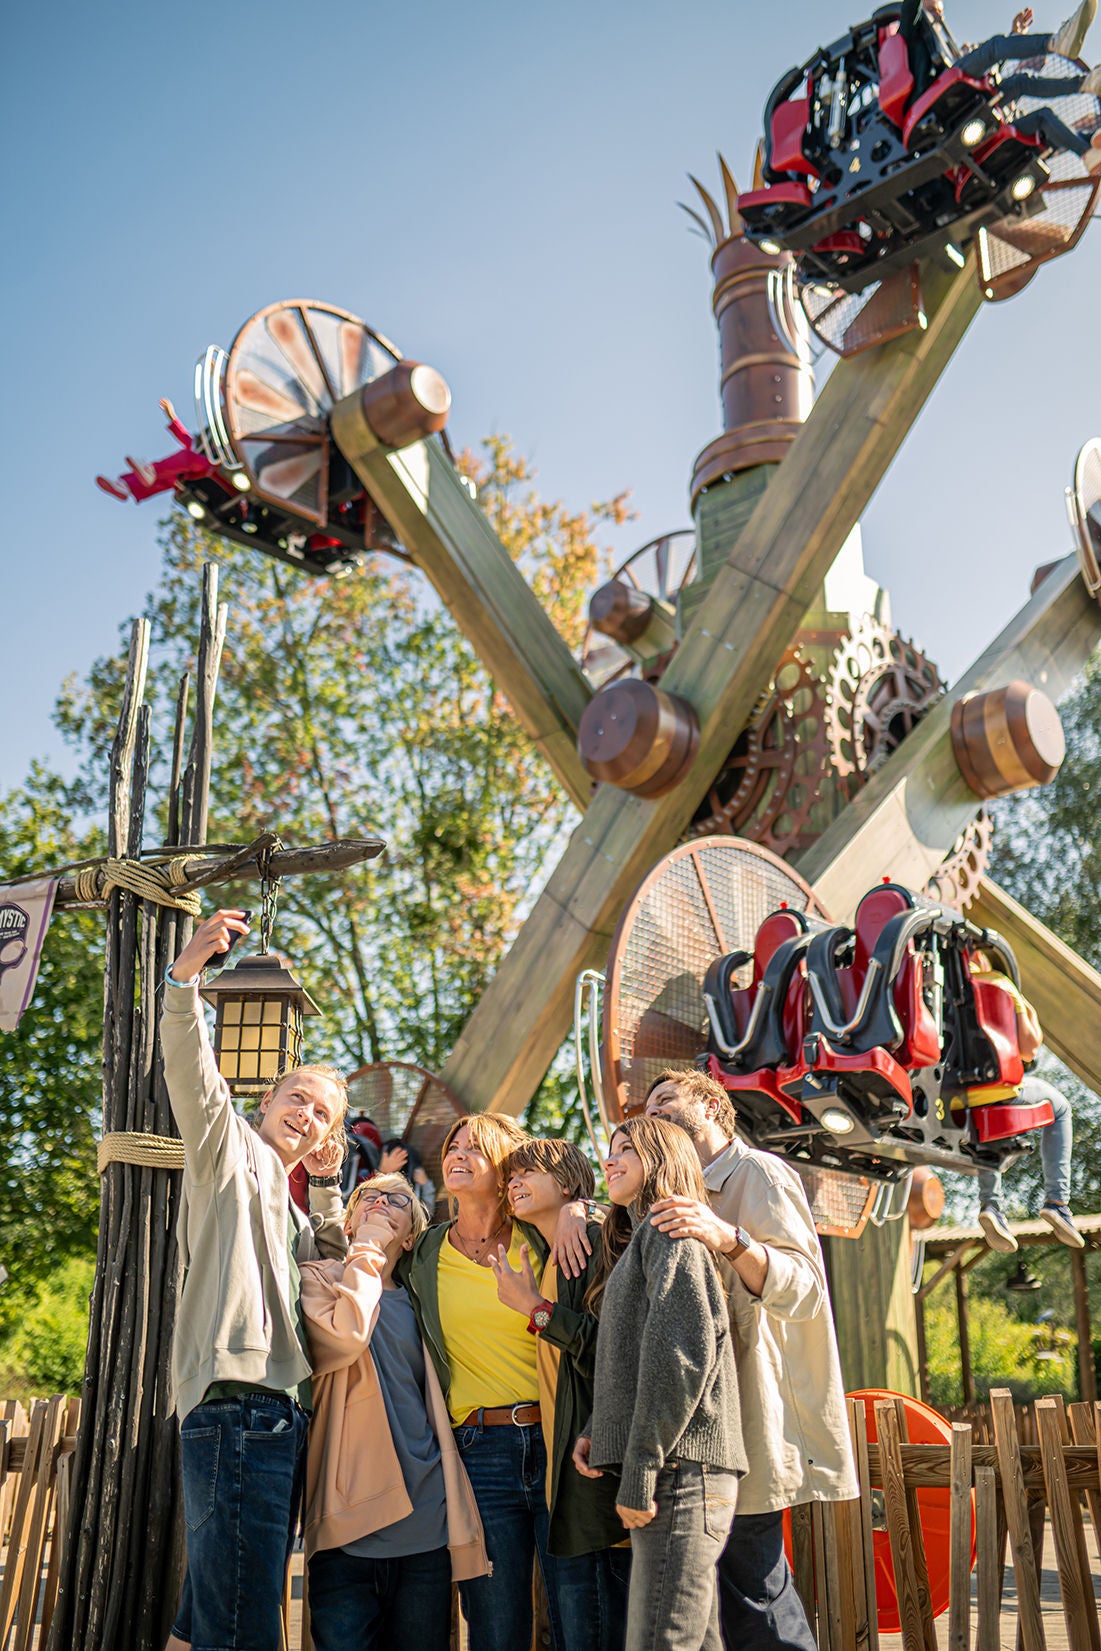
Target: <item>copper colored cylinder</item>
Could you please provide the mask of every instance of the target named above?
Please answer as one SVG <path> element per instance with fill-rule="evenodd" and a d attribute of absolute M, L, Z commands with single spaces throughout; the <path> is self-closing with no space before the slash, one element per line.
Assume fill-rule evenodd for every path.
<path fill-rule="evenodd" d="M 951 735 L 956 762 L 968 786 L 981 798 L 992 798 L 1048 783 L 1058 771 L 1065 754 L 1065 740 L 1057 709 L 1045 694 L 1020 680 L 1000 689 L 967 697 L 954 704 L 951 720 Z"/>
<path fill-rule="evenodd" d="M 631 678 L 609 685 L 594 696 L 583 713 L 578 733 L 578 753 L 587 772 L 595 779 L 643 797 L 659 797 L 674 788 L 691 762 L 698 746 L 699 726 L 693 709 L 684 699 L 665 693 L 652 683 Z"/>
<path fill-rule="evenodd" d="M 613 579 L 597 589 L 589 602 L 589 619 L 594 629 L 620 643 L 627 644 L 635 641 L 644 634 L 649 624 L 653 605 L 652 598 L 645 592 L 619 579 Z"/>
<path fill-rule="evenodd" d="M 444 379 L 435 369 L 423 364 L 407 360 L 399 363 L 386 373 L 364 385 L 361 392 L 361 403 L 367 423 L 375 436 L 390 447 L 401 448 L 443 430 L 446 425 L 451 403 L 451 393 Z"/>
<path fill-rule="evenodd" d="M 767 254 L 738 234 L 719 243 L 711 259 L 715 280 L 713 306 L 719 330 L 724 434 L 708 445 L 697 458 L 691 487 L 693 504 L 700 490 L 723 476 L 764 463 L 779 462 L 809 412 L 814 388 L 810 366 L 796 355 L 775 328 L 767 293 L 769 272 L 784 267 L 789 256 Z"/>
<path fill-rule="evenodd" d="M 911 1227 L 916 1230 L 926 1230 L 935 1225 L 943 1212 L 946 1199 L 944 1185 L 928 1166 L 919 1166 L 913 1173 L 907 1207 Z"/>

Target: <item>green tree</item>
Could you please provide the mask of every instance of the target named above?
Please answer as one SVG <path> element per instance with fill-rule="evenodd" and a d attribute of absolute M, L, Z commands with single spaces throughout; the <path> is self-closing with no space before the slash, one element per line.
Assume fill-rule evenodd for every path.
<path fill-rule="evenodd" d="M 972 1367 L 975 1374 L 976 1397 L 985 1401 L 992 1387 L 1009 1387 L 1018 1402 L 1026 1402 L 1048 1392 L 1076 1393 L 1074 1340 L 1063 1333 L 1023 1323 L 999 1300 L 979 1297 L 970 1301 L 968 1316 Z M 926 1310 L 926 1340 L 931 1403 L 936 1407 L 961 1405 L 963 1401 L 955 1304 L 947 1292 L 932 1295 Z"/>
<path fill-rule="evenodd" d="M 197 634 L 198 569 L 205 560 L 217 560 L 231 617 L 219 688 L 211 795 L 210 840 L 245 840 L 262 828 L 277 829 L 287 843 L 377 832 L 390 845 L 382 860 L 339 881 L 299 880 L 282 889 L 276 942 L 293 955 L 327 1019 L 310 1025 L 309 1053 L 351 1066 L 386 1058 L 410 1059 L 438 1070 L 545 878 L 576 815 L 545 764 L 533 750 L 491 677 L 415 568 L 377 556 L 346 580 L 314 580 L 203 532 L 181 511 L 166 523 L 163 577 L 147 603 L 153 638 L 150 678 L 161 771 L 175 682 Z M 464 453 L 460 464 L 475 483 L 481 506 L 567 641 L 576 647 L 584 630 L 584 600 L 602 568 L 595 533 L 628 515 L 623 496 L 578 514 L 537 497 L 530 468 L 504 438 L 493 438 L 480 458 Z M 98 662 L 84 683 L 68 683 L 58 711 L 60 725 L 82 755 L 78 800 L 100 811 L 123 668 L 122 654 Z M 255 907 L 255 885 L 222 895 Z M 568 1080 L 559 1072 L 550 1086 L 558 1095 Z"/>
<path fill-rule="evenodd" d="M 55 916 L 43 951 L 35 997 L 15 1034 L 0 1034 L 0 1123 L 5 1147 L 0 1159 L 0 1258 L 9 1276 L 0 1291 L 0 1327 L 18 1317 L 34 1299 L 39 1281 L 51 1275 L 68 1255 L 94 1250 L 98 1208 L 95 1137 L 101 1098 L 100 1065 L 103 1005 L 102 921 L 97 913 L 68 912 Z M 7 794 L 0 805 L 0 866 L 5 877 L 32 876 L 103 850 L 99 833 L 74 829 L 68 790 L 59 778 L 35 764 L 24 786 Z"/>
<path fill-rule="evenodd" d="M 26 1402 L 26 1398 L 57 1393 L 79 1393 L 83 1376 L 88 1329 L 89 1300 L 94 1278 L 95 1258 L 92 1254 L 71 1256 L 56 1268 L 20 1319 L 0 1341 L 0 1394 Z"/>

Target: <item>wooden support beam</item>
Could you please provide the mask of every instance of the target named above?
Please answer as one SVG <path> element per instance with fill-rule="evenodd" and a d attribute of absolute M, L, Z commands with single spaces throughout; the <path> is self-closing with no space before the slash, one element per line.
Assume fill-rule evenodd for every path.
<path fill-rule="evenodd" d="M 579 970 L 606 962 L 608 941 L 628 896 L 657 859 L 673 847 L 729 750 L 731 730 L 744 726 L 779 657 L 973 318 L 979 302 L 971 270 L 952 277 L 928 272 L 929 327 L 838 364 L 715 579 L 708 600 L 696 613 L 662 682 L 663 690 L 686 698 L 701 723 L 698 753 L 684 781 L 670 795 L 650 802 L 604 786 L 598 790 L 539 900 L 459 1039 L 441 1076 L 464 1105 L 518 1112 L 527 1104 L 569 1027 L 574 985 Z"/>
<path fill-rule="evenodd" d="M 952 705 L 966 693 L 996 688 L 1016 679 L 1027 680 L 1057 702 L 1101 642 L 1101 605 L 1090 598 L 1080 577 L 1076 557 L 1070 556 L 1058 565 L 996 639 L 914 729 L 868 785 L 795 864 L 835 920 L 845 922 L 870 884 L 886 874 L 909 887 L 922 888 L 980 804 L 960 774 L 952 749 L 950 726 Z"/>
<path fill-rule="evenodd" d="M 1047 1045 L 1086 1086 L 1101 1095 L 1101 975 L 1002 889 L 985 877 L 966 915 L 977 924 L 997 930 L 1011 944 L 1020 966 L 1024 992 L 1037 1010 Z"/>
<path fill-rule="evenodd" d="M 577 662 L 440 446 L 431 440 L 394 451 L 380 442 L 367 423 L 359 390 L 333 407 L 330 426 L 335 441 L 415 563 L 423 571 L 509 701 L 514 713 L 577 807 L 583 810 L 591 798 L 593 785 L 576 752 L 577 726 L 592 693 Z"/>
<path fill-rule="evenodd" d="M 387 845 L 379 838 L 360 839 L 341 839 L 299 848 L 283 848 L 272 851 L 269 864 L 270 875 L 275 878 L 299 875 L 333 875 L 381 854 Z M 178 889 L 186 891 L 239 879 L 254 879 L 259 875 L 258 858 L 265 845 L 279 840 L 269 833 L 239 852 L 213 853 L 190 862 L 186 876 Z M 75 877 L 61 877 L 55 899 L 55 908 L 90 903 L 77 901 Z M 164 863 L 180 851 L 169 848 L 156 857 L 142 856 L 142 864 Z"/>

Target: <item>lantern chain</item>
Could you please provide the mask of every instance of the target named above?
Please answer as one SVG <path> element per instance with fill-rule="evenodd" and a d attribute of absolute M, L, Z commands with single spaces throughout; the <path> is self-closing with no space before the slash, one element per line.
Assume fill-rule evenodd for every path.
<path fill-rule="evenodd" d="M 278 901 L 280 878 L 271 876 L 270 864 L 272 853 L 284 847 L 278 836 L 274 842 L 270 843 L 258 857 L 258 869 L 260 873 L 260 931 L 261 953 L 269 954 Z"/>

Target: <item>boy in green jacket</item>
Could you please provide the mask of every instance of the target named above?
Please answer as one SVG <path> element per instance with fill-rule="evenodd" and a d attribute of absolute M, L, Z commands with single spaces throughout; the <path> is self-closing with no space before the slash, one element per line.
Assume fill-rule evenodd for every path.
<path fill-rule="evenodd" d="M 281 1643 L 280 1613 L 286 1564 L 293 1536 L 308 1422 L 310 1366 L 301 1315 L 299 1263 L 344 1252 L 338 1169 L 343 1156 L 341 1133 L 347 1102 L 344 1079 L 329 1066 L 300 1067 L 279 1077 L 261 1101 L 255 1130 L 238 1114 L 214 1060 L 198 991 L 202 969 L 248 930 L 243 912 L 223 909 L 201 924 L 166 975 L 161 1030 L 166 1086 L 186 1154 L 178 1232 L 183 1276 L 172 1355 L 173 1392 L 180 1423 L 188 1572 L 169 1647 L 190 1645 L 197 1651 L 271 1651 Z M 287 1172 L 302 1162 L 311 1176 L 311 1217 L 308 1223 L 290 1199 Z"/>

